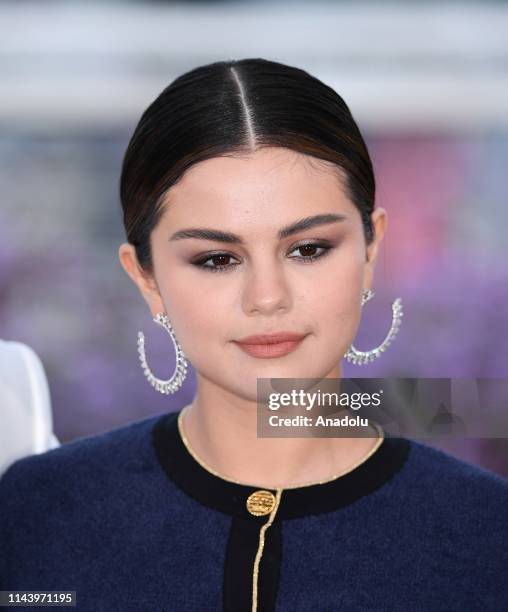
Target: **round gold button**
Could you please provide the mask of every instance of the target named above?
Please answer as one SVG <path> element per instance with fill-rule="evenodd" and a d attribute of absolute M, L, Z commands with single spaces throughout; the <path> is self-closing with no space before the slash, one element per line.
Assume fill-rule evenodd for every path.
<path fill-rule="evenodd" d="M 274 507 L 275 503 L 275 496 L 270 491 L 262 490 L 258 490 L 249 496 L 246 502 L 247 509 L 252 515 L 259 516 L 266 515 L 270 513 Z"/>

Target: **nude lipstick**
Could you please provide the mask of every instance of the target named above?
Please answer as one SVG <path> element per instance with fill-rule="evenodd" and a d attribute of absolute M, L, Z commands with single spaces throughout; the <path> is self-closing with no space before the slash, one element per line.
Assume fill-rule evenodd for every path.
<path fill-rule="evenodd" d="M 250 336 L 235 342 L 241 350 L 253 357 L 260 358 L 270 358 L 281 357 L 290 353 L 298 347 L 307 334 L 301 334 L 290 332 L 277 332 L 275 333 Z"/>

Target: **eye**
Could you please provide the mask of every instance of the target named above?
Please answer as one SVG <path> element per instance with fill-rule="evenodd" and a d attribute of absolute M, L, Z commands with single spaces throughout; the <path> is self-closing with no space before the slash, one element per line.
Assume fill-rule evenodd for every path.
<path fill-rule="evenodd" d="M 322 243 L 311 242 L 311 243 L 302 244 L 294 248 L 292 252 L 300 250 L 303 255 L 299 257 L 292 257 L 292 259 L 296 259 L 305 263 L 312 263 L 316 260 L 328 254 L 332 248 L 330 245 Z M 316 249 L 321 249 L 320 253 L 316 254 Z"/>
<path fill-rule="evenodd" d="M 227 272 L 240 263 L 228 264 L 228 261 L 235 258 L 231 255 L 225 252 L 217 252 L 206 256 L 196 261 L 192 262 L 193 265 L 204 270 L 212 272 Z M 290 257 L 290 259 L 295 259 L 304 263 L 312 263 L 316 260 L 328 254 L 333 247 L 328 244 L 313 242 L 296 246 L 291 252 L 300 250 L 303 254 L 298 257 Z M 316 249 L 322 250 L 316 255 Z M 206 265 L 211 261 L 211 265 Z"/>
<path fill-rule="evenodd" d="M 197 267 L 207 271 L 214 272 L 223 272 L 228 271 L 232 267 L 239 264 L 226 265 L 226 261 L 231 259 L 234 257 L 227 253 L 219 252 L 208 256 L 197 261 L 192 263 Z M 210 261 L 213 261 L 213 265 L 207 265 L 205 264 Z"/>

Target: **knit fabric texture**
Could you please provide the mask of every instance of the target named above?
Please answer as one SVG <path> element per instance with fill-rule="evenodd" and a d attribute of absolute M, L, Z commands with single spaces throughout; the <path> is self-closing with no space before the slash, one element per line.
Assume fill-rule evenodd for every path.
<path fill-rule="evenodd" d="M 91 437 L 80 438 L 42 454 L 25 457 L 12 464 L 0 480 L 0 591 L 76 591 L 77 609 L 94 611 L 141 611 L 210 612 L 223 610 L 223 585 L 226 550 L 233 517 L 199 503 L 168 478 L 157 459 L 152 442 L 152 429 L 161 415 L 155 415 Z M 508 608 L 508 480 L 423 443 L 410 439 L 410 452 L 402 468 L 375 491 L 338 510 L 282 521 L 282 549 L 276 605 L 277 612 L 460 611 L 500 612 Z"/>

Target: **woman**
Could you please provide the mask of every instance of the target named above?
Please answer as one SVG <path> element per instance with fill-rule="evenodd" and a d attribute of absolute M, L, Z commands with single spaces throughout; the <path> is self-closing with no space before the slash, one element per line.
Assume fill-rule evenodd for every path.
<path fill-rule="evenodd" d="M 504 573 L 508 563 L 506 517 L 508 481 L 409 438 L 388 436 L 376 422 L 353 437 L 257 437 L 257 380 L 262 378 L 341 379 L 343 356 L 359 364 L 381 356 L 399 329 L 401 301 L 394 301 L 392 325 L 384 344 L 362 354 L 352 344 L 360 322 L 362 305 L 372 297 L 374 265 L 387 224 L 387 212 L 374 206 L 375 182 L 368 150 L 347 105 L 336 92 L 303 70 L 262 59 L 215 62 L 179 76 L 144 112 L 128 146 L 121 175 L 121 196 L 127 240 L 119 249 L 119 260 L 148 305 L 155 322 L 165 328 L 176 348 L 176 369 L 169 381 L 153 374 L 141 332 L 137 344 L 144 373 L 157 392 L 176 393 L 186 376 L 187 358 L 196 370 L 197 390 L 192 403 L 175 412 L 159 415 L 16 462 L 0 482 L 2 555 L 0 569 L 1 589 L 75 590 L 79 608 L 90 610 L 263 611 L 400 610 L 508 610 Z"/>

